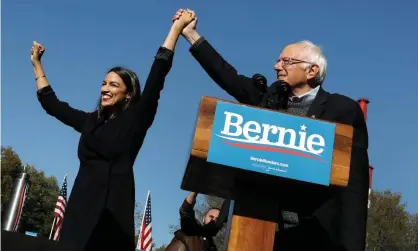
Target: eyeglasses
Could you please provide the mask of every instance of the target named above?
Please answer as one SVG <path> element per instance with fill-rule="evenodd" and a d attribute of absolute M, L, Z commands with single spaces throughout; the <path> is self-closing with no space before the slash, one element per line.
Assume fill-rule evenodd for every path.
<path fill-rule="evenodd" d="M 277 62 L 278 63 L 282 62 L 283 67 L 284 66 L 287 66 L 300 63 L 308 63 L 306 64 L 317 65 L 314 63 L 310 62 L 297 59 L 288 57 L 282 57 L 284 58 L 279 58 Z"/>

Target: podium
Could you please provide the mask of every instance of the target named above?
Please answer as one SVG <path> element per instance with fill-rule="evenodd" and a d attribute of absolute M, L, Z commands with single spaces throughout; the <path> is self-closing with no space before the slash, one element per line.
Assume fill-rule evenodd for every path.
<path fill-rule="evenodd" d="M 190 155 L 181 185 L 181 189 L 234 200 L 232 215 L 228 220 L 230 228 L 227 244 L 227 251 L 263 251 L 272 250 L 280 209 L 309 215 L 327 197 L 331 186 L 348 186 L 353 130 L 351 126 L 292 115 L 286 113 L 204 96 L 201 100 Z"/>

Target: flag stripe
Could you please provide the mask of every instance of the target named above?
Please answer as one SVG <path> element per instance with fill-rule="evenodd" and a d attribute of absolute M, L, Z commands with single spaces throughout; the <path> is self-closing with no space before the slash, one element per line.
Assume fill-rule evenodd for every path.
<path fill-rule="evenodd" d="M 60 237 L 60 233 L 62 225 L 64 218 L 65 211 L 67 204 L 67 179 L 65 175 L 61 191 L 59 196 L 58 197 L 56 205 L 54 210 L 55 222 L 54 226 L 53 227 L 54 234 L 53 236 L 53 240 L 58 241 Z"/>
<path fill-rule="evenodd" d="M 152 246 L 152 227 L 151 206 L 151 199 L 150 192 L 148 192 L 145 208 L 143 218 L 141 222 L 141 226 L 139 235 L 138 239 L 137 248 L 138 249 L 142 251 L 150 251 Z"/>

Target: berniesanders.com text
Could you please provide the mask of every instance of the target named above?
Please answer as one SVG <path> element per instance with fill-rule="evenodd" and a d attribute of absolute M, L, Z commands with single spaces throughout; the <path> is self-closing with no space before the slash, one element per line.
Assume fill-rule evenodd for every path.
<path fill-rule="evenodd" d="M 289 164 L 286 164 L 274 161 L 263 159 L 265 158 L 258 158 L 251 156 L 250 155 L 250 160 L 253 161 L 259 162 L 262 163 L 270 164 L 282 167 L 286 167 L 287 169 L 288 165 Z"/>

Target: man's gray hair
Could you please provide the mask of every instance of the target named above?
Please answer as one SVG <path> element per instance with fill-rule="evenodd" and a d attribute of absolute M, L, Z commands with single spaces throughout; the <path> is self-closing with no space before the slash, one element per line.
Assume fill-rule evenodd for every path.
<path fill-rule="evenodd" d="M 300 45 L 304 48 L 300 59 L 310 62 L 319 66 L 319 71 L 315 79 L 318 84 L 322 84 L 326 76 L 327 70 L 327 61 L 325 57 L 322 52 L 321 48 L 310 41 L 306 40 L 295 43 L 298 45 Z M 310 66 L 309 64 L 305 63 L 304 62 L 303 66 L 305 69 Z"/>

